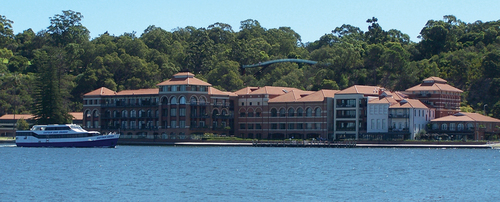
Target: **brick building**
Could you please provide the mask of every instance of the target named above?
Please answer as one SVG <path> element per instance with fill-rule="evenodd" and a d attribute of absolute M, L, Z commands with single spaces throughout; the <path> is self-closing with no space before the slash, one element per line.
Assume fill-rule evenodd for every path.
<path fill-rule="evenodd" d="M 84 127 L 88 129 L 96 129 L 102 132 L 118 131 L 122 134 L 121 138 L 139 138 L 169 140 L 186 139 L 199 139 L 206 133 L 256 139 L 308 139 L 315 138 L 333 140 L 350 139 L 354 140 L 369 139 L 413 139 L 416 133 L 425 128 L 426 124 L 435 117 L 456 113 L 459 108 L 461 90 L 448 85 L 446 81 L 437 77 L 426 78 L 422 83 L 403 92 L 390 92 L 379 86 L 371 86 L 355 85 L 340 91 L 332 90 L 306 91 L 294 88 L 269 86 L 261 87 L 247 87 L 234 92 L 225 92 L 215 89 L 208 83 L 194 77 L 192 73 L 182 72 L 174 75 L 172 79 L 157 84 L 158 88 L 150 89 L 128 90 L 117 92 L 104 88 L 100 88 L 84 95 L 83 118 Z"/>
<path fill-rule="evenodd" d="M 424 79 L 421 84 L 417 85 L 406 90 L 405 92 L 410 98 L 417 99 L 428 105 L 436 110 L 436 118 L 452 115 L 460 111 L 461 94 L 463 91 L 452 86 L 448 84 L 446 80 L 438 77 L 431 77 Z"/>

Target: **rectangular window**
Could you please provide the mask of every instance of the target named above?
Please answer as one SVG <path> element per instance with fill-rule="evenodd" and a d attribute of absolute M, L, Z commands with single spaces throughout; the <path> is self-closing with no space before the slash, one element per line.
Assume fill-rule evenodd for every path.
<path fill-rule="evenodd" d="M 171 120 L 170 125 L 171 128 L 176 128 L 177 127 L 177 123 L 176 120 Z"/>
<path fill-rule="evenodd" d="M 183 116 L 181 117 L 185 116 L 186 112 L 186 109 L 184 108 L 179 108 L 179 116 Z"/>
<path fill-rule="evenodd" d="M 294 129 L 294 125 L 295 127 L 294 123 L 289 123 L 288 125 L 288 129 Z"/>
<path fill-rule="evenodd" d="M 271 129 L 277 129 L 277 124 L 276 123 L 272 123 L 271 125 Z"/>
<path fill-rule="evenodd" d="M 321 129 L 321 123 L 315 123 L 315 129 Z"/>
<path fill-rule="evenodd" d="M 312 129 L 312 123 L 306 123 L 306 129 Z"/>
<path fill-rule="evenodd" d="M 185 120 L 180 120 L 179 123 L 179 127 L 181 128 L 185 128 Z"/>
<path fill-rule="evenodd" d="M 172 108 L 170 111 L 171 116 L 176 116 L 177 115 L 176 111 L 178 110 L 176 108 Z"/>
<path fill-rule="evenodd" d="M 247 125 L 248 129 L 254 129 L 254 124 L 249 124 Z"/>
<path fill-rule="evenodd" d="M 301 123 L 297 123 L 296 126 L 297 129 L 303 129 L 303 124 Z"/>
<path fill-rule="evenodd" d="M 252 106 L 252 102 L 249 102 L 249 106 Z"/>
<path fill-rule="evenodd" d="M 386 121 L 385 119 L 382 119 L 382 127 L 381 125 L 382 129 L 385 129 Z"/>
<path fill-rule="evenodd" d="M 245 129 L 245 124 L 240 124 L 240 129 Z"/>
<path fill-rule="evenodd" d="M 256 124 L 256 129 L 262 129 L 261 124 Z"/>
<path fill-rule="evenodd" d="M 286 128 L 286 124 L 284 123 L 280 123 L 280 129 L 286 129 L 285 126 Z"/>

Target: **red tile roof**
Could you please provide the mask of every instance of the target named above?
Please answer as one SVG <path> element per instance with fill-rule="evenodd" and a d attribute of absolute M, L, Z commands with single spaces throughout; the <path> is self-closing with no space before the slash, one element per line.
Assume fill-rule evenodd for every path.
<path fill-rule="evenodd" d="M 109 89 L 105 87 L 100 87 L 102 88 L 99 88 L 95 90 L 88 93 L 84 94 L 84 96 L 92 96 L 109 95 L 115 95 L 116 93 L 116 92 Z"/>
<path fill-rule="evenodd" d="M 373 95 L 377 95 L 378 97 L 379 93 L 380 87 L 376 86 L 369 86 L 359 85 L 355 85 L 340 91 L 335 94 L 354 94 Z"/>
<path fill-rule="evenodd" d="M 26 119 L 24 120 L 36 118 L 31 114 L 15 114 L 15 118 L 16 120 L 21 119 Z M 73 116 L 73 120 L 83 120 L 83 112 L 69 112 L 70 115 Z M 6 114 L 2 116 L 1 115 L 0 120 L 14 120 L 14 114 Z"/>
<path fill-rule="evenodd" d="M 268 101 L 269 103 L 286 102 L 296 102 L 302 98 L 302 94 L 303 95 L 305 96 L 309 94 L 305 91 L 297 90 L 293 90 L 277 97 L 273 98 Z"/>
<path fill-rule="evenodd" d="M 405 99 L 391 105 L 390 108 L 413 108 L 424 109 L 428 109 L 428 107 L 419 100 L 415 99 Z"/>
<path fill-rule="evenodd" d="M 232 92 L 227 92 L 219 90 L 213 87 L 209 87 L 208 90 L 208 94 L 213 95 L 223 95 L 236 96 L 238 95 Z"/>
<path fill-rule="evenodd" d="M 208 86 L 212 86 L 211 84 L 196 78 L 194 78 L 194 74 L 187 72 L 180 72 L 182 73 L 175 74 L 173 78 L 166 81 L 160 82 L 162 83 L 157 84 L 157 86 L 174 85 L 191 85 Z"/>
<path fill-rule="evenodd" d="M 269 103 L 278 102 L 320 102 L 324 101 L 325 97 L 331 97 L 333 98 L 335 94 L 339 90 L 322 90 L 314 92 L 308 91 L 296 90 L 292 90 L 292 91 L 269 100 Z"/>
<path fill-rule="evenodd" d="M 500 120 L 487 116 L 482 115 L 477 113 L 472 113 L 460 112 L 453 115 L 451 115 L 431 120 L 431 121 L 436 122 L 456 122 L 460 121 L 469 122 L 491 122 L 500 123 Z"/>
<path fill-rule="evenodd" d="M 0 120 L 14 120 L 14 115 L 16 120 L 19 119 L 25 119 L 25 120 L 34 118 L 34 116 L 30 114 L 6 114 L 2 116 L 1 115 Z"/>
<path fill-rule="evenodd" d="M 240 95 L 250 94 L 252 92 L 260 88 L 258 87 L 246 87 L 244 88 L 234 92 L 235 94 Z"/>
<path fill-rule="evenodd" d="M 155 88 L 153 89 L 147 89 L 129 90 L 124 90 L 116 93 L 116 95 L 152 95 L 157 94 L 159 93 L 159 89 Z"/>
<path fill-rule="evenodd" d="M 437 83 L 447 83 L 447 81 L 439 77 L 430 77 L 423 80 L 425 82 L 433 81 Z"/>
<path fill-rule="evenodd" d="M 73 116 L 73 120 L 83 120 L 83 112 L 69 112 L 70 115 Z"/>
<path fill-rule="evenodd" d="M 417 85 L 406 90 L 407 91 L 440 91 L 459 92 L 463 92 L 463 91 L 452 86 L 448 84 L 447 85 L 447 81 L 441 78 L 437 77 L 430 77 L 428 78 L 423 80 L 422 84 Z"/>
<path fill-rule="evenodd" d="M 426 83 L 422 83 L 422 84 L 417 85 L 406 90 L 407 91 L 440 91 L 459 92 L 463 92 L 463 91 L 452 86 L 448 84 L 435 83 L 431 83 L 427 84 Z"/>

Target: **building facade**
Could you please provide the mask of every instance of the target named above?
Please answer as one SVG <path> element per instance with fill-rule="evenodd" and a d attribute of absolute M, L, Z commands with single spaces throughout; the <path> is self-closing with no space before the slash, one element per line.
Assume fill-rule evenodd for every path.
<path fill-rule="evenodd" d="M 410 98 L 417 99 L 435 109 L 436 113 L 435 117 L 438 118 L 454 114 L 460 112 L 461 94 L 463 91 L 452 86 L 448 84 L 446 80 L 438 77 L 431 77 L 424 79 L 421 84 L 417 85 L 406 90 L 405 92 Z"/>
<path fill-rule="evenodd" d="M 452 140 L 497 140 L 500 136 L 500 120 L 490 117 L 486 116 L 476 113 L 469 113 L 462 112 L 444 117 L 438 118 L 431 120 L 428 129 L 429 133 L 434 134 L 442 138 Z"/>
<path fill-rule="evenodd" d="M 212 133 L 220 135 L 230 135 L 234 133 L 234 101 L 237 96 L 233 93 L 219 91 L 207 83 L 196 78 L 191 73 L 184 72 L 176 74 L 173 78 L 158 84 L 156 89 L 124 90 L 126 91 L 115 92 L 105 88 L 101 88 L 84 95 L 84 126 L 88 129 L 96 129 L 105 132 L 118 131 L 122 134 L 121 138 L 137 139 L 138 138 L 151 139 L 174 140 L 178 139 L 193 140 L 201 139 L 204 133 Z"/>
<path fill-rule="evenodd" d="M 457 112 L 460 100 L 460 90 L 448 85 L 446 81 L 437 77 L 426 78 L 422 83 L 403 92 L 390 92 L 381 87 L 357 85 L 338 91 L 332 90 L 306 91 L 294 88 L 266 86 L 262 87 L 247 87 L 234 92 L 225 92 L 215 89 L 208 83 L 194 77 L 192 73 L 182 72 L 173 76 L 173 78 L 157 84 L 158 88 L 150 89 L 128 90 L 117 92 L 104 88 L 97 89 L 84 95 L 83 123 L 85 128 L 99 130 L 103 132 L 119 131 L 123 138 L 135 139 L 176 140 L 180 139 L 193 140 L 201 139 L 205 133 L 254 139 L 307 139 L 350 140 L 399 139 L 414 139 L 419 132 L 426 129 L 426 125 L 436 117 Z"/>
<path fill-rule="evenodd" d="M 332 122 L 328 115 L 333 111 L 333 97 L 336 91 L 330 90 L 323 90 L 315 92 L 301 90 L 293 88 L 274 87 L 266 86 L 261 88 L 249 87 L 236 92 L 238 95 L 238 105 L 237 118 L 238 124 L 237 129 L 237 133 L 240 137 L 262 139 L 327 139 L 333 132 Z"/>

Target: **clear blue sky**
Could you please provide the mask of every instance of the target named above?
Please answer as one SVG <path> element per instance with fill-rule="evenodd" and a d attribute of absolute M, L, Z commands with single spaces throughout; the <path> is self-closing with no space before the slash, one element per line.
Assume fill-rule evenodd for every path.
<path fill-rule="evenodd" d="M 485 22 L 500 20 L 500 1 L 484 0 L 401 0 L 372 1 L 364 0 L 341 1 L 335 0 L 310 0 L 306 1 L 292 0 L 249 0 L 245 1 L 231 0 L 208 1 L 204 0 L 145 0 L 141 1 L 123 0 L 118 1 L 106 0 L 17 0 L 5 2 L 0 6 L 0 14 L 13 21 L 13 29 L 16 34 L 30 28 L 37 32 L 47 28 L 50 24 L 49 18 L 57 14 L 61 14 L 63 10 L 73 10 L 81 13 L 85 16 L 81 23 L 90 30 L 92 39 L 107 31 L 113 35 L 119 36 L 126 32 L 136 32 L 139 37 L 149 25 L 155 25 L 169 31 L 178 27 L 193 26 L 199 28 L 206 27 L 217 22 L 230 24 L 235 32 L 239 31 L 240 22 L 249 19 L 257 20 L 266 29 L 276 28 L 284 26 L 290 27 L 301 35 L 303 42 L 312 42 L 343 24 L 349 24 L 360 28 L 366 32 L 368 25 L 365 20 L 375 16 L 384 30 L 397 29 L 409 35 L 412 41 L 418 41 L 417 36 L 428 20 L 441 20 L 444 15 L 454 15 L 459 19 L 470 24 L 478 20 Z"/>

